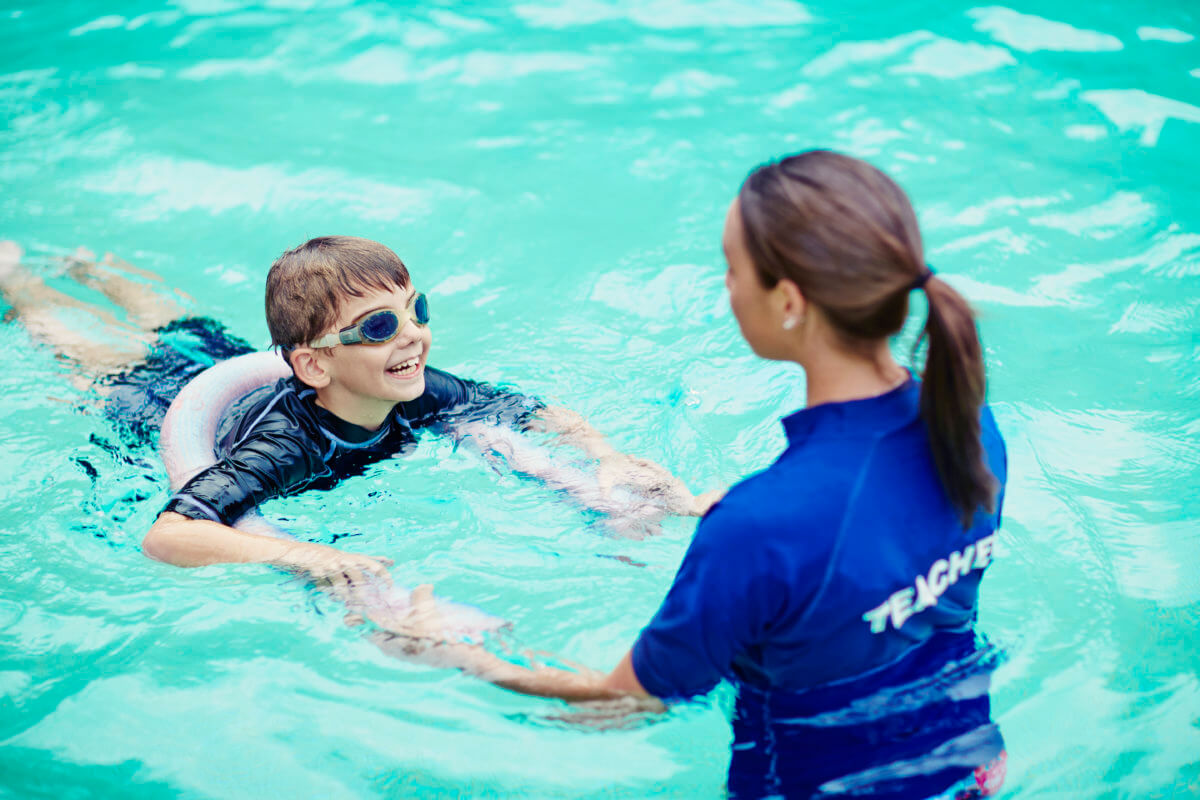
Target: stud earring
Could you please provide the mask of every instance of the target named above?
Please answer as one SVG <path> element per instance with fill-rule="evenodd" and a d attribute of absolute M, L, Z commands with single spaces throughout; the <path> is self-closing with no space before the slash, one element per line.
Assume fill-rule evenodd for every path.
<path fill-rule="evenodd" d="M 792 330 L 796 327 L 799 322 L 798 318 L 789 316 L 784 319 L 782 326 L 784 330 Z"/>

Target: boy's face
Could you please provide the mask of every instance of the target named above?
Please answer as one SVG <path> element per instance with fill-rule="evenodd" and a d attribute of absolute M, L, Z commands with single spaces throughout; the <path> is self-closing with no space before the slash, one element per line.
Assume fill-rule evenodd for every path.
<path fill-rule="evenodd" d="M 345 415 L 337 408 L 329 409 L 347 418 L 375 410 L 389 412 L 396 403 L 413 400 L 422 395 L 425 389 L 424 371 L 432 337 L 428 325 L 420 326 L 404 311 L 416 291 L 411 285 L 387 291 L 367 290 L 362 297 L 349 297 L 343 300 L 334 331 L 354 324 L 373 311 L 388 309 L 397 312 L 402 324 L 394 339 L 380 344 L 338 345 L 331 349 L 325 361 L 332 380 L 330 388 L 336 395 L 338 405 L 344 406 Z"/>

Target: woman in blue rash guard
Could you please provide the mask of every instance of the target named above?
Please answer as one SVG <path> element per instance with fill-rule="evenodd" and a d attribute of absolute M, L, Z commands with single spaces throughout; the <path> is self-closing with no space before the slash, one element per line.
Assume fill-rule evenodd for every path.
<path fill-rule="evenodd" d="M 989 652 L 974 633 L 980 579 L 992 559 L 1006 475 L 1005 447 L 985 401 L 985 374 L 974 318 L 964 299 L 926 267 L 916 217 L 904 192 L 882 172 L 861 161 L 827 151 L 810 151 L 762 166 L 746 179 L 725 220 L 724 241 L 730 302 L 743 336 L 760 357 L 799 363 L 807 377 L 807 406 L 783 419 L 788 447 L 769 468 L 736 484 L 704 517 L 661 607 L 612 674 L 521 668 L 474 647 L 441 641 L 427 586 L 415 591 L 411 635 L 395 645 L 438 664 L 453 665 L 520 692 L 576 700 L 633 695 L 670 701 L 702 695 L 724 679 L 737 687 L 728 788 L 731 797 L 971 798 L 995 794 L 1003 780 L 1005 759 L 1001 737 L 989 714 Z M 901 330 L 915 289 L 928 296 L 926 365 L 920 381 L 894 361 L 888 339 Z"/>

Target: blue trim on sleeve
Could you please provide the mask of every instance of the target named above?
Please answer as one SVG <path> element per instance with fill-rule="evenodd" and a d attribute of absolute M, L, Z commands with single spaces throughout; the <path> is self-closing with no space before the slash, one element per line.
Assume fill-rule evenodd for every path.
<path fill-rule="evenodd" d="M 219 514 L 209 505 L 189 495 L 177 493 L 168 500 L 167 507 L 169 510 L 170 505 L 177 502 L 189 505 L 199 510 L 209 519 L 218 523 L 225 524 Z"/>

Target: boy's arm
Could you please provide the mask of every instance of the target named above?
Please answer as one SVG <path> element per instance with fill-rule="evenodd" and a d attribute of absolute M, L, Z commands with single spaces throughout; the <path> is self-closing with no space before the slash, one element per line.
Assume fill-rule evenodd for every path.
<path fill-rule="evenodd" d="M 481 422 L 490 425 L 502 424 L 558 434 L 562 441 L 580 449 L 590 458 L 598 462 L 597 476 L 601 493 L 607 498 L 616 486 L 627 486 L 655 501 L 672 514 L 702 516 L 724 491 L 710 492 L 694 496 L 680 480 L 657 463 L 618 452 L 579 414 L 563 407 L 546 406 L 538 400 L 511 390 L 465 380 L 439 370 L 427 368 L 426 393 L 415 402 L 399 404 L 400 414 L 417 426 L 445 412 L 452 416 L 451 425 L 461 431 L 469 430 Z M 535 467 L 528 474 L 553 481 L 557 476 L 553 467 L 544 473 Z M 474 433 L 478 439 L 486 439 L 476 428 Z"/>
<path fill-rule="evenodd" d="M 723 491 L 707 492 L 694 496 L 682 481 L 660 465 L 650 460 L 619 452 L 580 414 L 564 407 L 548 406 L 536 412 L 534 419 L 545 431 L 557 434 L 562 441 L 578 448 L 591 458 L 599 461 L 598 476 L 603 488 L 607 491 L 618 485 L 632 486 L 651 496 L 664 498 L 671 512 L 682 515 L 701 516 L 723 495 Z"/>
<path fill-rule="evenodd" d="M 179 566 L 190 567 L 221 563 L 262 563 L 308 574 L 315 579 L 328 579 L 335 583 L 363 584 L 371 575 L 390 582 L 387 570 L 391 560 L 378 556 L 362 556 L 315 543 L 287 540 L 244 532 L 215 521 L 192 519 L 181 514 L 168 511 L 161 514 L 146 534 L 142 548 L 149 557 Z"/>
<path fill-rule="evenodd" d="M 272 412 L 258 418 L 253 426 L 224 458 L 195 475 L 173 496 L 146 535 L 142 545 L 147 556 L 179 566 L 189 567 L 220 563 L 263 563 L 309 574 L 316 579 L 328 579 L 336 584 L 359 583 L 371 575 L 386 578 L 387 559 L 350 554 L 326 545 L 285 539 L 238 530 L 228 524 L 267 500 L 295 491 L 329 470 L 321 457 L 322 442 L 315 440 L 307 425 L 298 424 L 293 415 L 282 411 L 283 401 Z"/>
<path fill-rule="evenodd" d="M 421 585 L 412 592 L 409 611 L 402 621 L 374 634 L 375 642 L 386 652 L 433 666 L 454 668 L 518 693 L 577 702 L 605 700 L 622 702 L 624 711 L 661 712 L 665 707 L 644 689 L 633 668 L 631 654 L 627 654 L 611 673 L 607 674 L 576 665 L 576 672 L 536 664 L 535 654 L 528 654 L 534 665 L 526 667 L 511 663 L 492 654 L 480 645 L 460 642 L 446 634 L 447 626 L 434 602 L 431 585 Z"/>

